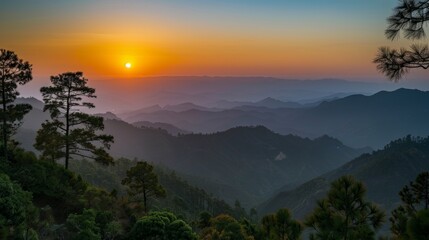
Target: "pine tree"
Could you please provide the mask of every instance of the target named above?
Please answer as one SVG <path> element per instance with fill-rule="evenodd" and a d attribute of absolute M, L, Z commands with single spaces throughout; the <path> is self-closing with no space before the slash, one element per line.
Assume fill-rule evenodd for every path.
<path fill-rule="evenodd" d="M 106 151 L 110 146 L 113 141 L 113 136 L 98 133 L 104 129 L 103 118 L 91 115 L 81 112 L 81 108 L 95 108 L 94 104 L 89 102 L 83 102 L 83 98 L 95 98 L 95 89 L 87 86 L 87 80 L 81 72 L 70 72 L 51 77 L 52 86 L 42 87 L 41 90 L 45 104 L 44 111 L 49 111 L 51 119 L 42 124 L 42 128 L 38 131 L 36 139 L 35 148 L 41 151 L 43 157 L 48 158 L 53 161 L 63 158 L 65 159 L 65 167 L 67 170 L 71 156 L 92 159 L 98 162 L 105 164 L 113 163 L 113 159 Z"/>
<path fill-rule="evenodd" d="M 343 176 L 332 183 L 331 188 L 328 194 L 327 198 L 319 201 L 316 208 L 313 212 L 304 223 L 315 231 L 311 235 L 311 239 L 342 239 L 346 240 L 359 239 L 374 239 L 376 230 L 380 228 L 384 220 L 384 213 L 376 206 L 372 203 L 368 202 L 364 199 L 366 191 L 362 183 L 357 181 L 352 176 Z"/>
<path fill-rule="evenodd" d="M 21 125 L 23 117 L 32 109 L 30 104 L 13 104 L 19 94 L 17 90 L 17 85 L 23 85 L 32 80 L 32 66 L 27 62 L 25 62 L 17 56 L 14 52 L 0 48 L 0 97 L 1 113 L 0 111 L 1 125 L 0 140 L 2 144 L 1 158 L 8 159 L 8 145 L 10 141 L 10 137 L 15 134 L 17 128 Z"/>
<path fill-rule="evenodd" d="M 146 214 L 148 211 L 148 202 L 151 197 L 165 197 L 166 193 L 163 187 L 158 183 L 158 179 L 157 175 L 153 172 L 153 166 L 145 162 L 138 162 L 135 166 L 128 170 L 126 174 L 126 178 L 122 180 L 122 184 L 128 186 L 128 194 L 136 201 L 143 201 L 144 211 Z"/>
<path fill-rule="evenodd" d="M 263 217 L 262 222 L 262 227 L 263 231 L 264 239 L 289 240 L 295 240 L 300 239 L 301 234 L 303 229 L 302 225 L 297 221 L 293 219 L 288 209 L 280 209 L 274 214 L 268 215 Z"/>
<path fill-rule="evenodd" d="M 410 223 L 411 219 L 416 219 L 417 215 L 428 210 L 429 204 L 429 172 L 424 172 L 419 174 L 415 180 L 408 185 L 403 188 L 399 193 L 402 203 L 399 207 L 392 211 L 392 215 L 390 219 L 391 225 L 391 229 L 392 233 L 396 238 L 401 239 L 406 239 L 410 238 L 410 234 L 409 229 L 414 229 L 413 226 L 407 227 Z M 425 226 L 429 228 L 429 225 Z"/>
<path fill-rule="evenodd" d="M 426 38 L 425 28 L 429 19 L 429 0 L 400 0 L 400 4 L 395 9 L 393 14 L 388 18 L 389 25 L 385 33 L 386 37 L 391 40 L 398 38 L 403 31 L 405 38 L 412 40 L 419 40 Z M 400 50 L 392 49 L 385 47 L 381 47 L 373 63 L 378 63 L 377 68 L 389 78 L 396 81 L 398 80 L 411 69 L 421 68 L 424 69 L 429 69 L 429 46 L 426 44 L 413 44 L 409 50 L 402 48 Z"/>

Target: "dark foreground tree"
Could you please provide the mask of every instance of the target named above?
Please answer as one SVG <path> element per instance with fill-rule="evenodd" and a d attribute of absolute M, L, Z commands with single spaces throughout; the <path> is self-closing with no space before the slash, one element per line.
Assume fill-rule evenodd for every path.
<path fill-rule="evenodd" d="M 161 197 L 165 197 L 166 193 L 163 187 L 158 183 L 158 179 L 157 175 L 153 172 L 153 166 L 145 162 L 138 162 L 135 166 L 128 170 L 126 174 L 128 176 L 121 182 L 128 187 L 128 193 L 132 199 L 133 202 L 143 202 L 144 209 L 143 209 L 146 214 L 148 211 L 148 202 L 150 198 L 154 197 L 158 198 Z"/>
<path fill-rule="evenodd" d="M 311 239 L 321 239 L 325 240 L 334 239 L 342 239 L 346 240 L 361 239 L 374 239 L 376 231 L 380 228 L 384 220 L 384 213 L 375 205 L 365 200 L 365 195 L 366 191 L 362 183 L 357 181 L 352 176 L 343 176 L 332 183 L 331 188 L 326 198 L 318 202 L 316 208 L 313 212 L 307 219 L 305 224 L 314 230 L 311 234 Z"/>
<path fill-rule="evenodd" d="M 42 128 L 38 131 L 36 139 L 35 148 L 41 151 L 44 158 L 54 161 L 64 157 L 65 161 L 65 167 L 67 170 L 71 156 L 92 159 L 98 162 L 105 164 L 113 163 L 113 159 L 106 151 L 110 146 L 113 141 L 113 136 L 98 133 L 104 129 L 103 118 L 91 115 L 81 112 L 81 108 L 94 108 L 94 104 L 89 102 L 84 102 L 82 99 L 95 98 L 95 89 L 87 86 L 87 80 L 81 72 L 70 72 L 51 77 L 52 86 L 40 88 L 45 104 L 44 111 L 50 111 L 51 120 L 42 124 Z"/>
<path fill-rule="evenodd" d="M 31 106 L 27 104 L 18 104 L 14 105 L 13 103 L 18 95 L 17 86 L 27 84 L 32 78 L 32 69 L 30 64 L 18 58 L 18 57 L 14 52 L 3 49 L 0 49 L 0 99 L 1 111 L 0 116 L 1 120 L 0 124 L 1 124 L 0 140 L 2 149 L 0 149 L 1 158 L 6 159 L 8 158 L 8 146 L 11 136 L 15 133 L 17 128 L 21 125 L 24 115 L 31 110 Z"/>
<path fill-rule="evenodd" d="M 35 238 L 31 238 L 30 235 L 37 235 L 34 230 L 29 227 L 29 219 L 33 217 L 33 222 L 35 217 L 34 216 L 35 208 L 32 202 L 32 197 L 30 192 L 23 191 L 19 185 L 11 181 L 7 175 L 0 173 L 0 239 L 16 239 L 12 236 L 27 236 L 27 239 L 37 239 Z"/>
<path fill-rule="evenodd" d="M 386 37 L 391 40 L 398 38 L 403 31 L 405 38 L 412 40 L 426 39 L 425 28 L 429 19 L 429 0 L 400 0 L 398 6 L 394 9 L 394 14 L 389 17 L 388 20 L 389 25 L 385 32 Z M 402 48 L 399 50 L 391 49 L 387 47 L 381 47 L 374 61 L 377 65 L 377 69 L 386 75 L 390 79 L 396 81 L 398 80 L 411 69 L 420 68 L 425 69 L 429 69 L 429 48 L 427 44 L 414 44 L 408 49 Z"/>
<path fill-rule="evenodd" d="M 262 227 L 263 231 L 264 239 L 289 240 L 299 240 L 303 229 L 302 225 L 297 221 L 293 219 L 288 209 L 279 209 L 275 214 L 264 216 L 262 220 Z"/>
<path fill-rule="evenodd" d="M 393 234 L 396 239 L 414 239 L 409 237 L 413 235 L 419 235 L 419 230 L 424 228 L 429 229 L 428 213 L 427 213 L 429 205 L 429 172 L 420 173 L 415 180 L 401 190 L 399 194 L 401 198 L 402 204 L 392 212 L 392 217 L 390 218 L 392 235 Z M 424 240 L 429 238 L 420 238 Z M 420 223 L 417 226 L 416 223 Z"/>

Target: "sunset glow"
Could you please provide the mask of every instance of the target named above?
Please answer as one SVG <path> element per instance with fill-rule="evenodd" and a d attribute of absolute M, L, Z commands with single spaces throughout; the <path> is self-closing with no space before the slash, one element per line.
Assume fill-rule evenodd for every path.
<path fill-rule="evenodd" d="M 331 0 L 324 2 L 313 0 L 300 3 L 293 1 L 210 1 L 203 3 L 195 0 L 175 1 L 102 1 L 92 1 L 76 4 L 72 1 L 49 1 L 45 0 L 35 6 L 14 1 L 5 1 L 0 9 L 1 47 L 14 50 L 34 64 L 34 76 L 46 77 L 62 71 L 81 70 L 92 79 L 123 78 L 138 78 L 150 76 L 188 75 L 234 76 L 271 76 L 289 78 L 311 79 L 333 77 L 337 78 L 372 79 L 379 76 L 372 61 L 379 46 L 385 43 L 384 31 L 386 27 L 386 19 L 397 0 L 376 1 L 372 0 L 354 1 Z M 124 63 L 138 62 L 140 67 L 124 73 Z M 403 39 L 389 45 L 404 45 Z"/>

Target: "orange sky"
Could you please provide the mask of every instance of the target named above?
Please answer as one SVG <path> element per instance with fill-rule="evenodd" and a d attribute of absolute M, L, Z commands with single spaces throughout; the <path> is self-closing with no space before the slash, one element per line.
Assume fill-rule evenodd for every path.
<path fill-rule="evenodd" d="M 372 61 L 379 45 L 403 45 L 404 42 L 389 43 L 383 36 L 385 21 L 396 1 L 392 0 L 368 0 L 353 3 L 336 0 L 329 0 L 323 4 L 314 0 L 307 3 L 287 3 L 280 1 L 268 1 L 264 3 L 256 1 L 209 1 L 205 4 L 191 0 L 175 3 L 164 1 L 51 1 L 43 0 L 37 5 L 29 5 L 19 0 L 6 3 L 0 11 L 0 26 L 1 30 L 0 47 L 13 50 L 34 65 L 34 76 L 45 77 L 67 71 L 83 71 L 87 77 L 94 79 L 131 78 L 161 75 L 197 75 L 272 76 L 292 78 L 320 78 L 331 77 L 361 79 L 382 77 L 376 70 Z M 129 61 L 134 66 L 129 70 L 123 66 Z"/>

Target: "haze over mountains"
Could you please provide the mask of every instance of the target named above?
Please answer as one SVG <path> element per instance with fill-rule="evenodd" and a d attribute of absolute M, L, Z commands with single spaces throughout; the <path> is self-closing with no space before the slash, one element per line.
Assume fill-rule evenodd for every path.
<path fill-rule="evenodd" d="M 97 107 L 96 112 L 108 112 L 121 113 L 159 104 L 161 106 L 190 102 L 199 105 L 209 107 L 218 107 L 219 101 L 244 102 L 256 102 L 269 97 L 286 102 L 297 102 L 303 104 L 317 102 L 327 97 L 331 99 L 358 93 L 370 95 L 382 90 L 393 90 L 399 88 L 416 88 L 429 91 L 429 83 L 426 81 L 408 80 L 397 83 L 388 82 L 381 78 L 370 82 L 349 81 L 337 79 L 300 80 L 266 77 L 219 77 L 197 76 L 167 76 L 165 77 L 148 77 L 136 79 L 126 79 L 120 80 L 116 79 L 90 80 L 91 86 L 96 87 L 98 99 L 92 99 Z M 21 91 L 23 96 L 40 96 L 39 90 L 41 86 L 46 85 L 47 77 L 44 79 L 38 79 L 23 87 Z"/>
<path fill-rule="evenodd" d="M 429 101 L 429 93 L 417 90 L 401 89 L 391 92 L 383 91 L 370 96 L 354 95 L 321 103 L 316 106 L 303 106 L 288 108 L 273 106 L 261 106 L 260 102 L 281 104 L 285 102 L 272 98 L 250 105 L 236 106 L 231 109 L 223 110 L 216 108 L 202 107 L 198 109 L 186 109 L 198 106 L 194 104 L 169 105 L 167 110 L 160 106 L 147 109 L 145 113 L 134 112 L 139 117 L 144 116 L 146 120 L 125 122 L 113 113 L 98 114 L 105 118 L 105 132 L 116 137 L 111 152 L 114 156 L 142 159 L 166 166 L 184 175 L 193 184 L 210 190 L 214 194 L 230 202 L 239 199 L 247 206 L 253 206 L 265 200 L 277 192 L 291 190 L 304 182 L 335 169 L 370 149 L 355 148 L 362 146 L 370 146 L 375 149 L 392 140 L 410 134 L 423 136 L 428 134 L 429 112 L 427 108 Z M 43 104 L 36 99 L 19 99 L 33 105 L 34 109 L 27 115 L 23 125 L 16 137 L 26 149 L 32 149 L 35 133 L 48 115 L 41 110 Z M 201 131 L 208 134 L 197 134 Z M 310 135 L 311 139 L 303 138 Z M 353 147 L 347 147 L 351 142 Z M 195 134 L 188 134 L 192 130 Z"/>
<path fill-rule="evenodd" d="M 226 130 L 237 126 L 262 125 L 276 132 L 283 134 L 296 134 L 300 136 L 314 138 L 325 134 L 336 138 L 348 145 L 355 147 L 365 147 L 380 148 L 394 139 L 410 134 L 418 136 L 424 136 L 429 134 L 429 111 L 428 107 L 429 99 L 429 93 L 418 90 L 400 89 L 390 92 L 382 91 L 370 96 L 360 95 L 354 95 L 322 103 L 316 106 L 288 108 L 279 108 L 259 105 L 253 106 L 246 105 L 220 111 L 205 110 L 201 108 L 176 111 L 161 109 L 149 112 L 145 111 L 138 111 L 125 116 L 124 120 L 131 122 L 144 121 L 168 123 L 185 130 L 197 133 L 208 133 Z"/>
<path fill-rule="evenodd" d="M 138 126 L 138 127 L 122 121 L 108 118 L 112 115 L 107 113 L 105 120 L 105 133 L 115 136 L 115 142 L 112 146 L 111 153 L 117 157 L 137 158 L 160 164 L 192 177 L 191 179 L 204 178 L 206 182 L 195 181 L 196 184 L 210 185 L 216 195 L 232 202 L 236 199 L 241 199 L 246 206 L 251 206 L 268 197 L 277 189 L 287 183 L 293 186 L 335 168 L 368 150 L 364 149 L 355 149 L 345 146 L 338 140 L 325 136 L 312 140 L 290 135 L 284 136 L 275 133 L 262 126 L 256 127 L 242 127 L 231 129 L 227 131 L 208 135 L 196 134 L 173 136 L 165 130 Z M 36 107 L 27 116 L 31 123 L 23 125 L 17 137 L 25 148 L 32 149 L 37 123 L 41 123 L 48 116 Z"/>

